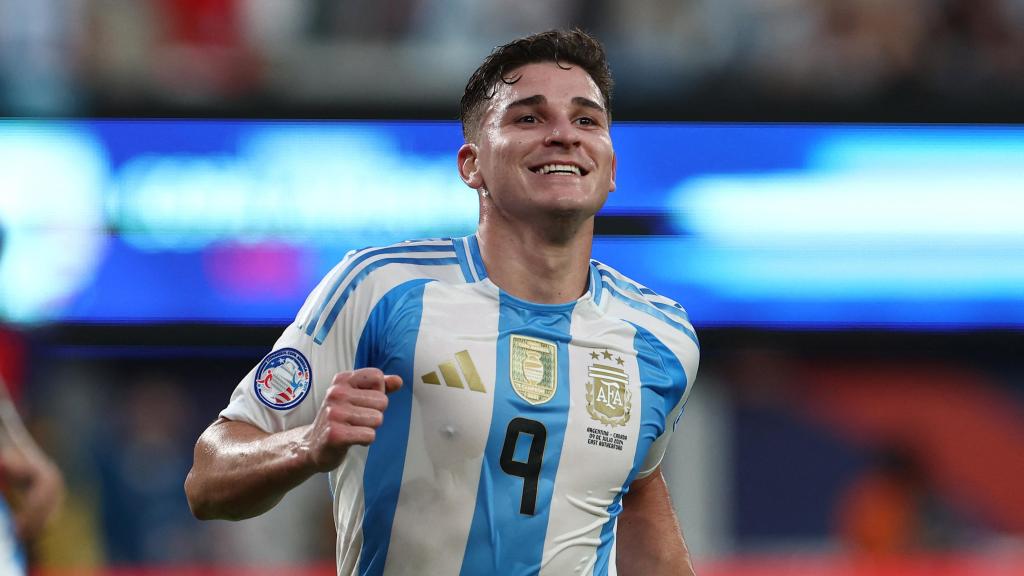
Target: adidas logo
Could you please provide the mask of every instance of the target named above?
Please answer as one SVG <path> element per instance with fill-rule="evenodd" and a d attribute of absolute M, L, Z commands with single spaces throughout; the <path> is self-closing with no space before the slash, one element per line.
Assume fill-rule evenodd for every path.
<path fill-rule="evenodd" d="M 462 374 L 465 378 L 465 385 L 459 372 L 452 361 L 442 362 L 439 366 L 439 370 L 446 386 L 454 388 L 465 388 L 467 384 L 470 391 L 486 393 L 487 391 L 468 352 L 463 350 L 454 355 Z M 420 377 L 424 384 L 440 385 L 440 380 L 436 371 L 432 371 Z"/>

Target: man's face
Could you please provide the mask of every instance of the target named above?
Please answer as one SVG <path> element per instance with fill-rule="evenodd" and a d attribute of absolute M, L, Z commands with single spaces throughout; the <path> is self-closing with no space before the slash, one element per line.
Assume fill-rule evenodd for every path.
<path fill-rule="evenodd" d="M 597 212 L 615 186 L 615 158 L 609 131 L 609 120 L 600 91 L 589 75 L 577 65 L 566 69 L 552 62 L 523 65 L 506 76 L 520 78 L 513 84 L 500 83 L 483 116 L 476 140 L 463 146 L 459 153 L 460 173 L 469 186 L 488 190 L 495 209 L 511 218 L 529 218 L 543 213 L 578 214 L 589 217 Z"/>

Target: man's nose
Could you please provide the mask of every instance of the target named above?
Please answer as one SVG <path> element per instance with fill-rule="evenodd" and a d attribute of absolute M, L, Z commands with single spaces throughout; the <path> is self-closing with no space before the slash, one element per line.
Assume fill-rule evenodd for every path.
<path fill-rule="evenodd" d="M 550 124 L 550 129 L 545 139 L 545 144 L 551 146 L 560 146 L 569 147 L 578 145 L 580 141 L 579 136 L 577 132 L 568 118 L 559 118 Z"/>

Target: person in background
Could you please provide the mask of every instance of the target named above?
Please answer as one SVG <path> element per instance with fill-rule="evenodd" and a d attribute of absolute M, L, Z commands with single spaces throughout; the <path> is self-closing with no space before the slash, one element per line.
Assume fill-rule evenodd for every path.
<path fill-rule="evenodd" d="M 14 334 L 0 327 L 0 421 L 0 575 L 27 574 L 27 560 L 24 545 L 39 536 L 62 503 L 65 489 L 62 476 L 53 462 L 43 453 L 26 428 L 17 410 L 4 374 L 12 362 L 11 357 L 20 356 L 20 349 Z M 3 255 L 5 230 L 0 224 L 0 259 Z"/>
<path fill-rule="evenodd" d="M 26 560 L 23 544 L 38 536 L 59 507 L 64 495 L 63 479 L 56 466 L 39 448 L 22 423 L 2 376 L 0 376 L 0 491 L 4 495 L 0 502 L 0 574 L 26 574 Z"/>

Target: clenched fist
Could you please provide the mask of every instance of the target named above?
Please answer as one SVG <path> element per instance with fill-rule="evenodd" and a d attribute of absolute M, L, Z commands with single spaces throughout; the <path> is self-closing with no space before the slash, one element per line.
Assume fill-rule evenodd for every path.
<path fill-rule="evenodd" d="M 384 413 L 388 405 L 388 394 L 400 388 L 403 380 L 397 375 L 386 375 L 378 368 L 363 368 L 353 371 L 336 374 L 326 392 L 324 399 L 312 424 L 305 434 L 303 443 L 309 451 L 309 456 L 316 470 L 322 472 L 332 470 L 340 464 L 349 447 L 353 445 L 369 445 L 375 440 L 377 428 L 383 423 Z"/>

